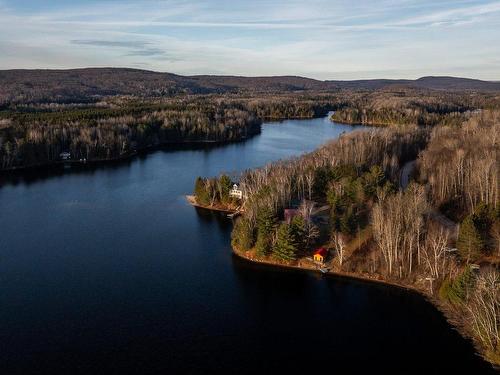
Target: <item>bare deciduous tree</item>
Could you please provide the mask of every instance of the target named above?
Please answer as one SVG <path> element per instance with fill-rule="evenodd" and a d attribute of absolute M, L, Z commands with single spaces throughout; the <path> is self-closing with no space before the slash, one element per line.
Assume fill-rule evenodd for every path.
<path fill-rule="evenodd" d="M 473 294 L 466 303 L 466 307 L 472 322 L 472 329 L 476 337 L 487 350 L 493 355 L 500 355 L 500 274 L 495 270 L 492 269 L 480 275 L 479 276 Z"/>
<path fill-rule="evenodd" d="M 429 231 L 426 238 L 423 254 L 424 262 L 429 275 L 435 279 L 438 279 L 443 276 L 447 268 L 447 255 L 449 234 L 446 229 L 441 227 L 439 228 L 432 227 Z"/>
<path fill-rule="evenodd" d="M 331 238 L 331 240 L 338 257 L 340 267 L 342 267 L 346 245 L 346 242 L 344 237 L 341 233 L 337 232 L 333 232 Z"/>

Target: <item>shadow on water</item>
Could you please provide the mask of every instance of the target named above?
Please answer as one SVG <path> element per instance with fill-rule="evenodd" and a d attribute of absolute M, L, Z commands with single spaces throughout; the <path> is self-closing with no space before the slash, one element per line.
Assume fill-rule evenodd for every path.
<path fill-rule="evenodd" d="M 472 373 L 496 374 L 491 366 L 474 353 L 471 342 L 462 338 L 447 322 L 443 315 L 420 295 L 415 292 L 386 285 L 336 276 L 326 276 L 301 270 L 287 269 L 252 263 L 233 254 L 232 260 L 234 271 L 245 298 L 254 301 L 247 306 L 250 316 L 255 313 L 265 329 L 257 341 L 250 344 L 258 347 L 272 342 L 274 351 L 259 353 L 259 371 L 293 372 L 298 368 L 306 368 L 310 371 L 331 371 L 339 373 L 389 373 L 416 374 Z M 267 306 L 263 311 L 252 311 L 253 306 Z"/>
<path fill-rule="evenodd" d="M 199 142 L 172 144 L 164 145 L 140 152 L 127 158 L 111 160 L 90 162 L 84 164 L 76 163 L 71 165 L 58 163 L 7 171 L 0 171 L 0 188 L 5 185 L 15 185 L 23 184 L 28 186 L 37 182 L 56 177 L 61 177 L 65 175 L 74 175 L 76 174 L 91 177 L 98 171 L 114 170 L 128 168 L 135 162 L 145 162 L 153 154 L 159 152 L 167 154 L 182 151 L 197 151 L 203 153 L 208 153 L 231 145 L 235 145 L 249 141 L 253 138 L 257 137 L 261 134 L 257 134 L 244 140 L 229 142 Z"/>

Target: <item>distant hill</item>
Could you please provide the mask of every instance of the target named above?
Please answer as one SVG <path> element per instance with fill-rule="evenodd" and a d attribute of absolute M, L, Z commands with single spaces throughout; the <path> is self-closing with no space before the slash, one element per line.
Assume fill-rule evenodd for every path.
<path fill-rule="evenodd" d="M 452 77 L 425 77 L 415 80 L 396 80 L 384 79 L 341 81 L 323 81 L 295 76 L 253 77 L 200 75 L 196 76 L 182 76 L 174 74 L 123 68 L 88 68 L 86 69 L 58 70 L 0 70 L 0 103 L 88 101 L 97 96 L 123 95 L 146 96 L 156 96 L 173 95 L 181 93 L 195 94 L 237 92 L 276 92 L 319 91 L 334 92 L 340 90 L 375 90 L 394 87 L 404 87 L 421 89 L 440 90 L 500 91 L 500 82 L 494 82 Z"/>
<path fill-rule="evenodd" d="M 443 76 L 427 76 L 416 80 L 411 84 L 415 87 L 419 87 L 438 90 L 463 90 L 486 91 L 500 91 L 500 82 L 485 81 L 476 79 L 462 78 Z"/>

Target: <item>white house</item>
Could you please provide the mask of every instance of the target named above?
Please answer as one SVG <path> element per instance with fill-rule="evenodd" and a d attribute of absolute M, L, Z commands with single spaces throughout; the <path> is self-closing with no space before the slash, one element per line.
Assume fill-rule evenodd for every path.
<path fill-rule="evenodd" d="M 69 160 L 71 158 L 71 154 L 68 152 L 64 152 L 60 153 L 60 156 L 61 160 Z"/>
<path fill-rule="evenodd" d="M 229 191 L 229 195 L 230 197 L 234 197 L 240 199 L 244 198 L 243 197 L 243 193 L 242 190 L 240 190 L 237 184 L 234 184 L 232 189 Z"/>

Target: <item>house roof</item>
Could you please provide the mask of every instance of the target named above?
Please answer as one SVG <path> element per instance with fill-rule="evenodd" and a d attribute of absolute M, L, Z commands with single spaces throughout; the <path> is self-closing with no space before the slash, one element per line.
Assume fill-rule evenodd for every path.
<path fill-rule="evenodd" d="M 323 256 L 323 257 L 327 255 L 327 251 L 328 252 L 326 248 L 322 247 L 317 249 L 316 249 L 314 253 L 314 255 L 319 255 Z"/>

